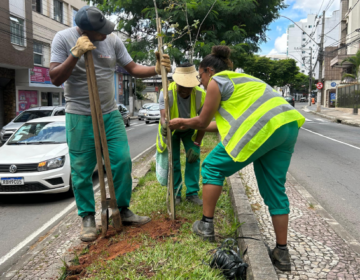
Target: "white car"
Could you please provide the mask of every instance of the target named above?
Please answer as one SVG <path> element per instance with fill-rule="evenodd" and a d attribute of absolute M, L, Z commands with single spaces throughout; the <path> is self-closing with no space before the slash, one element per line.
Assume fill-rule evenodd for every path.
<path fill-rule="evenodd" d="M 70 160 L 66 141 L 65 116 L 54 116 L 30 120 L 20 127 L 5 144 L 0 149 L 0 194 L 18 194 L 41 193 L 53 193 L 68 192 L 72 194 L 70 171 Z"/>
<path fill-rule="evenodd" d="M 138 114 L 138 119 L 141 120 L 144 118 L 145 118 L 146 115 L 145 115 L 148 108 L 152 106 L 157 105 L 157 103 L 147 103 L 146 105 L 145 103 L 139 111 Z"/>
<path fill-rule="evenodd" d="M 149 124 L 150 121 L 160 121 L 160 112 L 159 103 L 148 108 L 145 114 L 145 123 L 148 124 Z"/>

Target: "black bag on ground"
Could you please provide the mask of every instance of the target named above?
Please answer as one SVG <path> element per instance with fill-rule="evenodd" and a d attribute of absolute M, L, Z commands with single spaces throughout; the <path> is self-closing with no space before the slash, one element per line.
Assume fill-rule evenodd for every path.
<path fill-rule="evenodd" d="M 227 238 L 221 245 L 221 246 L 214 250 L 210 260 L 209 264 L 211 268 L 216 268 L 221 270 L 226 278 L 227 279 L 246 279 L 246 271 L 248 264 L 243 261 L 242 256 L 246 254 L 246 249 L 241 257 L 239 246 L 238 247 L 235 239 Z"/>

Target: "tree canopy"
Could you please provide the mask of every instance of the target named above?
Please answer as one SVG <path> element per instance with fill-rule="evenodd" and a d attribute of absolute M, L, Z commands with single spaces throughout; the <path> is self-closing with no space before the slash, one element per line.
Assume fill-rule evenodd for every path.
<path fill-rule="evenodd" d="M 225 44 L 231 46 L 237 51 L 254 52 L 258 50 L 260 43 L 266 41 L 266 32 L 270 23 L 279 16 L 279 11 L 286 7 L 283 0 L 201 0 L 197 1 L 191 0 L 156 0 L 159 14 L 163 21 L 163 42 L 169 46 L 166 50 L 178 64 L 189 58 L 184 55 L 189 53 L 198 35 L 197 43 L 194 47 L 194 59 L 203 57 L 211 52 L 211 46 Z M 98 6 L 103 12 L 117 16 L 119 22 L 117 29 L 131 37 L 131 43 L 127 47 L 131 54 L 134 49 L 143 54 L 138 56 L 141 61 L 149 60 L 157 45 L 155 12 L 153 0 L 92 0 L 93 4 Z"/>

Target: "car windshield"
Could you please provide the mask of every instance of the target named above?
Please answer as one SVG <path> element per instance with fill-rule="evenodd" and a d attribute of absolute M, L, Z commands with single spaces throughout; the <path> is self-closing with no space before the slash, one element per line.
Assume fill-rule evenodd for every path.
<path fill-rule="evenodd" d="M 151 104 L 145 104 L 141 107 L 144 109 L 147 109 L 152 106 L 154 105 Z"/>
<path fill-rule="evenodd" d="M 292 100 L 294 98 L 287 96 L 289 97 L 285 97 L 286 100 Z"/>
<path fill-rule="evenodd" d="M 51 116 L 52 112 L 52 110 L 37 110 L 35 111 L 26 111 L 22 113 L 16 118 L 14 120 L 15 123 L 22 122 L 27 122 L 33 119 L 44 117 Z"/>
<path fill-rule="evenodd" d="M 155 106 L 153 106 L 148 109 L 150 111 L 158 111 L 159 110 L 159 106 L 157 105 Z"/>
<path fill-rule="evenodd" d="M 38 145 L 43 144 L 55 144 L 66 143 L 66 139 L 65 122 L 40 122 L 36 123 L 27 123 L 22 126 L 9 140 L 8 145 L 36 144 Z"/>

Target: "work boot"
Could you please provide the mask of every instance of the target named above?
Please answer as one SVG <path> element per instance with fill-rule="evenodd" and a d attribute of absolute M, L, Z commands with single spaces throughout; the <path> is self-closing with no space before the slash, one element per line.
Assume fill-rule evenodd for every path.
<path fill-rule="evenodd" d="M 207 240 L 211 242 L 215 242 L 214 224 L 213 223 L 209 223 L 202 221 L 195 221 L 195 222 L 192 227 L 192 231 L 196 234 L 201 237 L 205 240 Z"/>
<path fill-rule="evenodd" d="M 270 255 L 272 262 L 279 270 L 284 271 L 291 271 L 291 266 L 289 250 L 287 249 L 283 250 L 276 247 L 271 251 Z"/>
<path fill-rule="evenodd" d="M 199 195 L 195 195 L 193 196 L 188 196 L 187 195 L 186 200 L 196 205 L 202 206 L 203 204 L 203 200 L 202 200 L 197 196 Z"/>
<path fill-rule="evenodd" d="M 175 199 L 175 205 L 179 205 L 182 201 L 182 200 L 181 196 L 177 196 Z"/>
<path fill-rule="evenodd" d="M 97 231 L 96 227 L 95 218 L 93 214 L 86 215 L 88 216 L 83 217 L 82 226 L 82 230 L 80 236 L 81 241 L 86 242 L 91 242 L 97 239 Z"/>
<path fill-rule="evenodd" d="M 139 216 L 133 213 L 130 209 L 126 208 L 123 208 L 120 213 L 123 225 L 143 225 L 151 221 L 151 218 L 146 216 Z"/>

